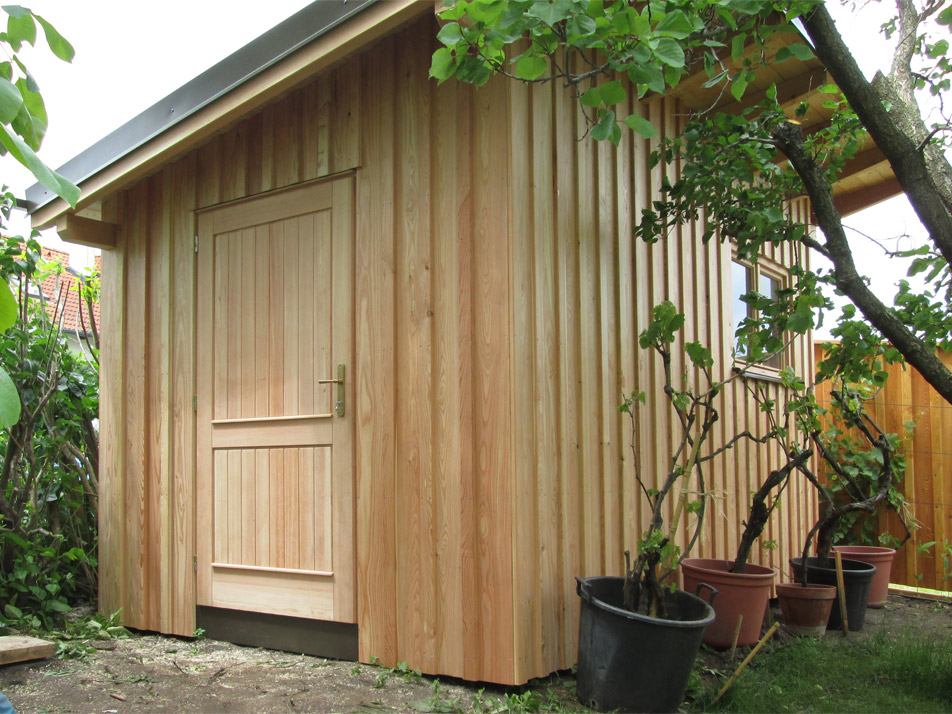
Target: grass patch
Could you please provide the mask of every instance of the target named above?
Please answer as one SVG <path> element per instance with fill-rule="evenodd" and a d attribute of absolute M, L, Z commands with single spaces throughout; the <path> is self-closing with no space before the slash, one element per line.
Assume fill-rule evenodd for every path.
<path fill-rule="evenodd" d="M 894 639 L 881 632 L 865 640 L 832 638 L 821 640 L 799 639 L 760 653 L 719 702 L 710 704 L 723 682 L 708 682 L 692 703 L 689 711 L 764 712 L 952 712 L 952 640 L 946 636 L 930 637 L 907 631 Z"/>

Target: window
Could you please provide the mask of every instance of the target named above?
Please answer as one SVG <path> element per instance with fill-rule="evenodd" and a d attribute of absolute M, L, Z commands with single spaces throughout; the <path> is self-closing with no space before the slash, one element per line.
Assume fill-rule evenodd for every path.
<path fill-rule="evenodd" d="M 735 332 L 743 320 L 749 317 L 757 317 L 757 311 L 750 305 L 742 300 L 742 296 L 751 292 L 756 292 L 766 297 L 775 298 L 783 283 L 780 271 L 768 265 L 761 263 L 751 265 L 732 259 L 731 268 L 732 315 L 732 331 Z M 757 365 L 771 370 L 779 370 L 783 365 L 783 351 L 781 350 Z M 741 346 L 735 342 L 735 348 L 738 358 L 743 359 L 744 355 Z"/>

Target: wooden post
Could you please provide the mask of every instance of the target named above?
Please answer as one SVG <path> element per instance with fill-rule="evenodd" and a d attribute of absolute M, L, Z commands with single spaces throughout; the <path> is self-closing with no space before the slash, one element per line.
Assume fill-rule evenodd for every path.
<path fill-rule="evenodd" d="M 846 637 L 848 633 L 848 626 L 847 611 L 845 599 L 845 592 L 842 559 L 842 555 L 839 551 L 835 551 L 835 558 L 837 585 L 838 589 L 840 612 L 841 616 L 843 637 Z"/>

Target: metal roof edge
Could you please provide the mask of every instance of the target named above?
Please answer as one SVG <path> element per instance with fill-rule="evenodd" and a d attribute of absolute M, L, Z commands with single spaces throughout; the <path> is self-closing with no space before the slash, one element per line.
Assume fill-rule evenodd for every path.
<path fill-rule="evenodd" d="M 58 173 L 78 185 L 213 102 L 348 20 L 379 0 L 316 0 L 310 4 L 199 75 L 89 147 L 57 169 Z M 57 198 L 56 194 L 41 184 L 37 183 L 26 190 L 27 210 L 33 213 Z"/>

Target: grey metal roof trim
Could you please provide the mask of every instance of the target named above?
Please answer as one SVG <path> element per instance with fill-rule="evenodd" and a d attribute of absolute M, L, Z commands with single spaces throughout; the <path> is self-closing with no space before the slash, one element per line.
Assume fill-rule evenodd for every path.
<path fill-rule="evenodd" d="M 57 169 L 59 173 L 74 183 L 79 184 L 234 89 L 251 79 L 349 19 L 378 0 L 317 0 L 312 3 L 156 103 Z M 56 198 L 54 193 L 38 182 L 26 190 L 28 212 L 34 212 Z"/>

